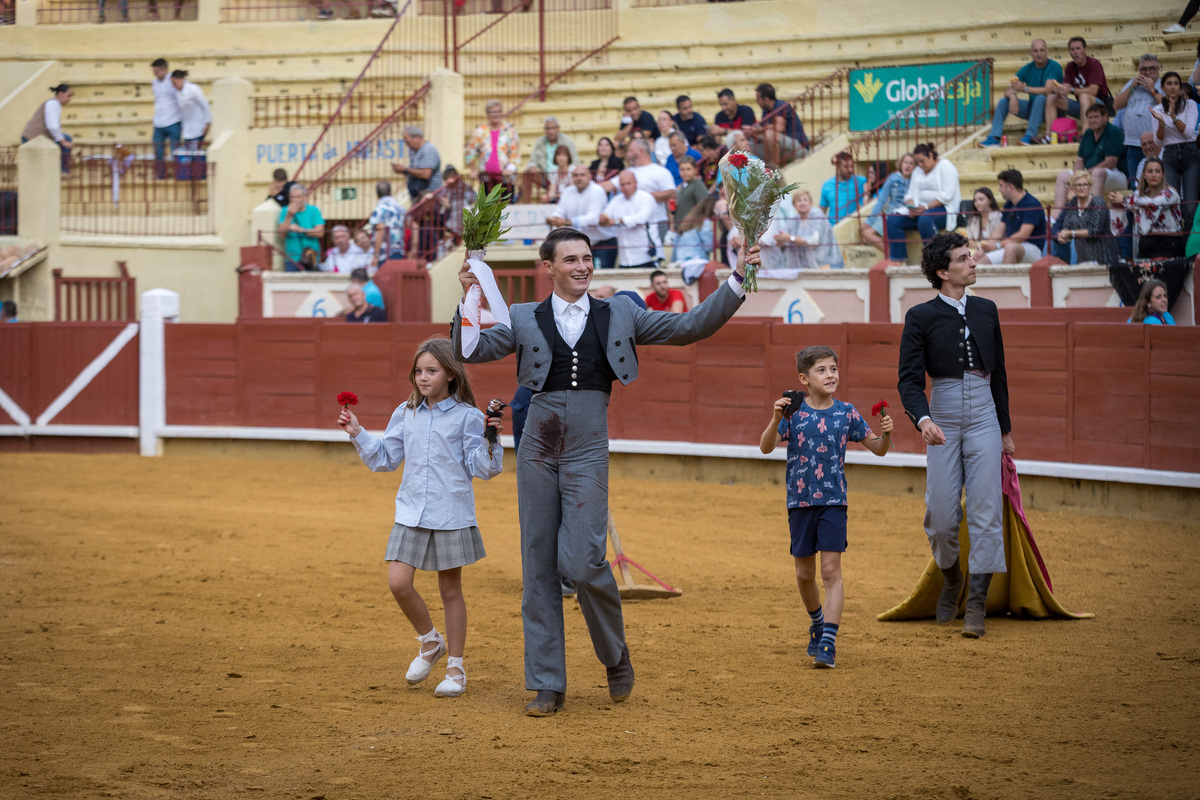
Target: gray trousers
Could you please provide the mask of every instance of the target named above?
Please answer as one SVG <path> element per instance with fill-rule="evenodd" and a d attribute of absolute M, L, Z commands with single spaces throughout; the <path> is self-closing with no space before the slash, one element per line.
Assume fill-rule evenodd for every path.
<path fill-rule="evenodd" d="M 946 444 L 927 447 L 927 479 L 925 528 L 936 563 L 943 569 L 951 567 L 959 555 L 959 533 L 963 510 L 961 498 L 965 486 L 967 524 L 970 538 L 969 571 L 974 574 L 1007 572 L 1003 542 L 1001 469 L 1002 449 L 1001 434 L 989 382 L 976 375 L 966 374 L 963 379 L 933 379 L 929 415 L 945 434 Z"/>
<path fill-rule="evenodd" d="M 598 658 L 606 667 L 618 664 L 625 643 L 621 599 L 607 557 L 608 464 L 607 393 L 600 391 L 558 391 L 533 395 L 516 461 L 521 538 L 523 590 L 522 603 L 526 689 L 566 692 L 565 638 L 560 574 L 575 581 L 578 601 Z"/>

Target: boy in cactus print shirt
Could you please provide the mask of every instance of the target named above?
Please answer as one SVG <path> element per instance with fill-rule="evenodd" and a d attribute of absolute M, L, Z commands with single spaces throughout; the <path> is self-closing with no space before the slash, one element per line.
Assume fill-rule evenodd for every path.
<path fill-rule="evenodd" d="M 794 405 L 788 396 L 774 402 L 772 419 L 761 436 L 760 450 L 767 455 L 781 442 L 787 441 L 786 487 L 791 545 L 799 591 L 811 620 L 807 653 L 814 658 L 814 667 L 832 669 L 835 665 L 835 647 L 844 600 L 840 561 L 847 544 L 847 494 L 845 476 L 845 454 L 848 441 L 860 442 L 879 457 L 886 453 L 894 423 L 887 415 L 881 421 L 882 436 L 875 436 L 864 418 L 852 405 L 833 398 L 839 382 L 837 354 L 827 346 L 809 346 L 796 355 L 798 379 L 809 395 Z M 822 604 L 816 577 L 816 552 L 821 552 L 821 577 L 825 587 L 825 608 Z"/>

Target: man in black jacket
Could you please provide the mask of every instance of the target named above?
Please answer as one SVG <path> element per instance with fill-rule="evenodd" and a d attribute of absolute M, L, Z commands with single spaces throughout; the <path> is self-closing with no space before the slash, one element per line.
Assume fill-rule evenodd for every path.
<path fill-rule="evenodd" d="M 986 600 L 992 574 L 1006 571 L 1002 526 L 1001 453 L 1013 454 L 1003 345 L 996 304 L 982 297 L 966 295 L 966 288 L 976 282 L 975 266 L 966 237 L 956 233 L 938 233 L 923 250 L 922 269 L 939 296 L 908 311 L 901 341 L 898 390 L 905 410 L 928 446 L 925 528 L 935 560 L 943 572 L 944 586 L 937 605 L 937 621 L 949 624 L 957 615 L 964 580 L 959 564 L 960 494 L 966 488 L 966 511 L 970 540 L 969 566 L 970 580 L 962 635 L 975 639 L 983 635 Z M 925 395 L 925 373 L 933 380 L 929 400 Z"/>

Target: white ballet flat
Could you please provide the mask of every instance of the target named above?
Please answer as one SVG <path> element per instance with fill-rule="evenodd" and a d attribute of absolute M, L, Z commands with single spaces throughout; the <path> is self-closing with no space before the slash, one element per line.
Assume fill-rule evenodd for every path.
<path fill-rule="evenodd" d="M 444 679 L 435 690 L 435 697 L 456 697 L 462 695 L 465 691 L 466 678 L 461 657 L 447 657 L 447 669 L 456 668 L 460 671 L 460 675 L 450 675 L 448 671 Z"/>
<path fill-rule="evenodd" d="M 411 662 L 406 675 L 406 681 L 410 684 L 417 684 L 425 680 L 430 675 L 433 665 L 447 653 L 447 647 L 443 638 L 434 627 L 428 634 L 416 637 L 422 644 L 422 649 L 425 644 L 436 641 L 438 646 L 433 652 L 423 654 L 419 652 L 417 657 Z"/>

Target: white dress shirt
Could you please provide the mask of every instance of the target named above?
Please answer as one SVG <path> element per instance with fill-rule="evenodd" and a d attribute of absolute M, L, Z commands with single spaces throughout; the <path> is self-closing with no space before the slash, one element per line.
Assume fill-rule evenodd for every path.
<path fill-rule="evenodd" d="M 56 98 L 52 98 L 44 104 L 44 123 L 47 130 L 55 142 L 63 142 L 64 136 L 61 126 L 62 104 Z"/>
<path fill-rule="evenodd" d="M 211 125 L 212 119 L 210 106 L 199 87 L 190 81 L 185 81 L 183 89 L 177 92 L 177 100 L 182 114 L 182 140 L 195 140 L 203 137 L 206 126 Z"/>
<path fill-rule="evenodd" d="M 555 293 L 550 297 L 555 324 L 561 337 L 571 347 L 575 346 L 583 332 L 590 309 L 590 297 L 586 292 L 574 303 L 569 303 Z"/>
<path fill-rule="evenodd" d="M 631 198 L 626 198 L 624 194 L 619 192 L 610 199 L 603 212 L 614 224 L 618 241 L 618 262 L 620 266 L 636 266 L 648 263 L 653 259 L 650 253 L 651 240 L 647 226 L 651 221 L 657 205 L 652 195 L 641 189 L 637 189 Z"/>
<path fill-rule="evenodd" d="M 959 315 L 965 318 L 966 303 L 968 295 L 964 294 L 961 300 L 955 300 L 939 292 L 938 297 L 946 303 L 953 307 Z M 969 325 L 968 327 L 964 321 L 964 338 L 970 335 Z"/>
<path fill-rule="evenodd" d="M 183 121 L 177 93 L 168 74 L 161 80 L 152 78 L 152 86 L 154 101 L 153 127 L 164 128 Z"/>
<path fill-rule="evenodd" d="M 638 189 L 652 194 L 658 192 L 676 189 L 675 182 L 669 170 L 656 164 L 648 164 L 641 166 L 631 166 L 627 167 L 636 177 Z M 666 222 L 669 220 L 666 200 L 660 201 L 655 200 L 656 206 L 656 212 L 649 222 Z"/>
<path fill-rule="evenodd" d="M 607 194 L 593 180 L 582 193 L 573 183 L 563 191 L 553 216 L 565 218 L 570 226 L 587 235 L 592 245 L 610 238 L 597 227 L 600 214 L 604 211 L 607 201 Z"/>

